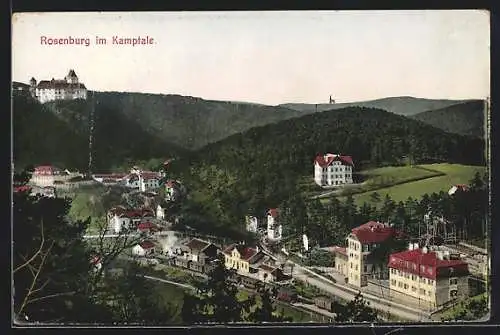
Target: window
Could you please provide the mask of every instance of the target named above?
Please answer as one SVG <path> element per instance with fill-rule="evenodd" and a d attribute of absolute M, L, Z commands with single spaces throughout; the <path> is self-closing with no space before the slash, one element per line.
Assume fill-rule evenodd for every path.
<path fill-rule="evenodd" d="M 416 276 L 412 274 L 411 277 L 412 281 L 415 281 L 416 280 Z"/>
<path fill-rule="evenodd" d="M 452 285 L 457 285 L 458 283 L 458 282 L 457 278 L 450 278 L 449 282 L 451 286 Z"/>
<path fill-rule="evenodd" d="M 404 287 L 405 290 L 408 289 L 408 283 L 407 285 L 405 282 Z"/>
<path fill-rule="evenodd" d="M 356 263 L 355 270 L 358 271 L 358 265 Z"/>
<path fill-rule="evenodd" d="M 367 265 L 364 265 L 364 272 L 367 272 Z"/>
<path fill-rule="evenodd" d="M 412 286 L 411 288 L 412 292 L 416 292 L 417 290 L 415 286 Z"/>
<path fill-rule="evenodd" d="M 353 266 L 353 263 L 350 263 L 350 267 L 352 270 Z"/>
<path fill-rule="evenodd" d="M 402 282 L 398 282 L 398 287 L 401 288 L 402 286 Z"/>
<path fill-rule="evenodd" d="M 392 279 L 391 281 L 391 285 L 396 285 L 396 280 Z"/>
<path fill-rule="evenodd" d="M 422 295 L 426 295 L 424 294 L 426 293 L 424 289 L 421 288 L 419 292 L 421 296 Z"/>
<path fill-rule="evenodd" d="M 458 295 L 458 290 L 450 290 L 450 299 L 456 299 Z"/>

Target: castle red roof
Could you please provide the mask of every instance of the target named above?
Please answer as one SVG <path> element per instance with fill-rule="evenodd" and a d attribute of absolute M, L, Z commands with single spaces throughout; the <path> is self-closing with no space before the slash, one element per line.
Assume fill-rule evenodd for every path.
<path fill-rule="evenodd" d="M 462 260 L 458 259 L 439 259 L 435 251 L 431 251 L 424 253 L 422 249 L 414 249 L 392 254 L 389 257 L 388 267 L 400 270 L 401 271 L 413 274 L 435 280 L 436 278 L 453 276 L 466 275 L 468 274 L 468 264 Z"/>
<path fill-rule="evenodd" d="M 332 164 L 335 161 L 341 161 L 344 165 L 348 165 L 353 166 L 354 164 L 351 156 L 327 154 L 327 156 L 319 155 L 315 158 L 315 162 L 323 168 L 328 166 Z"/>
<path fill-rule="evenodd" d="M 396 230 L 392 227 L 390 227 L 383 223 L 372 221 L 366 223 L 353 229 L 352 229 L 351 233 L 363 244 L 368 244 L 379 243 L 383 242 L 392 237 L 396 235 Z"/>

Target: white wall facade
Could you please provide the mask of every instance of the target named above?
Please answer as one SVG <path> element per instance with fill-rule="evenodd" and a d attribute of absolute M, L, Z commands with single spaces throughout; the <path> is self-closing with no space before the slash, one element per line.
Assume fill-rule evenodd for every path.
<path fill-rule="evenodd" d="M 323 168 L 315 161 L 314 168 L 314 179 L 316 183 L 320 186 L 336 186 L 348 184 L 353 184 L 352 173 L 352 166 L 345 164 L 340 161 L 334 161 L 328 166 Z"/>
<path fill-rule="evenodd" d="M 123 229 L 129 228 L 131 224 L 131 222 L 130 218 L 126 217 L 120 217 L 117 215 L 116 215 L 110 220 L 112 221 L 111 224 L 112 228 L 116 234 L 120 233 Z"/>
<path fill-rule="evenodd" d="M 162 220 L 165 218 L 165 211 L 159 204 L 157 207 L 156 214 L 156 218 Z"/>

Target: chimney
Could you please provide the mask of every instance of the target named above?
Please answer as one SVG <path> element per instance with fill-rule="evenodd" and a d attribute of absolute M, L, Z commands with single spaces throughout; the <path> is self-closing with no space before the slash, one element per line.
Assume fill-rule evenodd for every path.
<path fill-rule="evenodd" d="M 411 251 L 412 250 L 414 250 L 414 244 L 413 243 L 409 243 L 409 247 L 407 248 Z"/>
<path fill-rule="evenodd" d="M 428 252 L 428 248 L 426 247 L 425 246 L 422 250 L 423 255 L 424 254 L 427 254 Z"/>

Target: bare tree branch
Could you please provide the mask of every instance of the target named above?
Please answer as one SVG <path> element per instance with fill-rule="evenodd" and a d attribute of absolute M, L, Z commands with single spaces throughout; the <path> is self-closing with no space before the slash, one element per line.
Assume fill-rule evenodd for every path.
<path fill-rule="evenodd" d="M 71 292 L 66 292 L 49 295 L 37 298 L 32 299 L 27 303 L 32 303 L 38 301 L 40 301 L 56 297 L 63 296 L 67 296 L 72 295 L 76 293 L 76 291 L 69 291 Z"/>
<path fill-rule="evenodd" d="M 45 240 L 44 233 L 43 218 L 41 221 L 41 241 L 40 246 L 39 248 L 31 258 L 27 261 L 13 270 L 13 273 L 15 273 L 23 268 L 27 266 L 42 252 L 44 246 Z M 22 256 L 21 256 L 24 260 L 26 258 Z"/>

